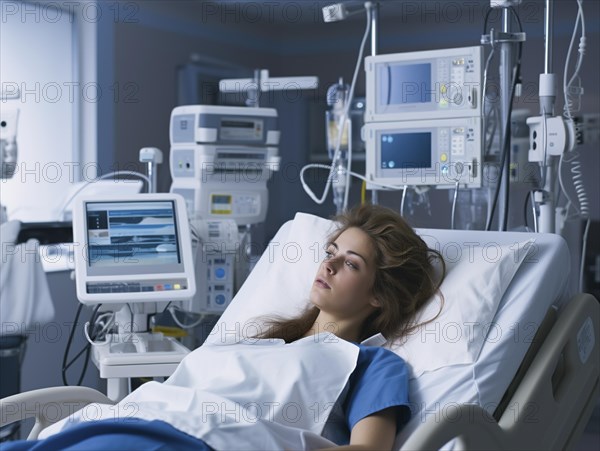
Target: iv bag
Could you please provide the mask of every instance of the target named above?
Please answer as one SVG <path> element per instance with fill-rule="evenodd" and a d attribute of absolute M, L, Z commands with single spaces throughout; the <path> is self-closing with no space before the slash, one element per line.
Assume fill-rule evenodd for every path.
<path fill-rule="evenodd" d="M 340 130 L 339 130 L 349 96 L 349 86 L 340 78 L 339 82 L 329 87 L 327 94 L 327 103 L 329 108 L 326 112 L 326 140 L 329 157 L 332 159 L 336 150 L 340 136 Z M 344 129 L 339 147 L 343 157 L 348 149 L 349 138 L 351 131 L 349 113 L 345 121 Z"/>

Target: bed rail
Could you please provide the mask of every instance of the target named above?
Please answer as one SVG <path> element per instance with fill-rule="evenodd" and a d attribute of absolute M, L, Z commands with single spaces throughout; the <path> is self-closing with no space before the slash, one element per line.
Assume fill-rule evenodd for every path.
<path fill-rule="evenodd" d="M 583 293 L 573 297 L 559 314 L 559 318 L 542 345 L 499 421 L 495 421 L 491 415 L 477 405 L 462 405 L 457 407 L 456 414 L 442 421 L 432 418 L 417 429 L 403 445 L 402 450 L 440 449 L 451 440 L 457 439 L 457 448 L 471 450 L 500 449 L 572 449 L 589 419 L 599 394 L 600 356 L 598 349 L 600 342 L 600 304 L 593 296 Z"/>
<path fill-rule="evenodd" d="M 53 387 L 34 390 L 10 396 L 0 400 L 0 427 L 11 423 L 24 420 L 31 417 L 35 417 L 35 424 L 29 435 L 27 440 L 36 439 L 44 428 L 68 416 L 86 405 L 94 402 L 108 404 L 115 404 L 99 391 L 86 387 L 69 386 L 65 387 Z"/>

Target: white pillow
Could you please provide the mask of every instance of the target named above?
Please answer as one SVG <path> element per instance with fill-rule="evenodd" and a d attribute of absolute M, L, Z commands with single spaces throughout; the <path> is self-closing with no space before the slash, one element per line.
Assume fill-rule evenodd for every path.
<path fill-rule="evenodd" d="M 434 236 L 420 235 L 429 246 L 442 252 L 446 265 L 446 276 L 440 289 L 443 296 L 443 306 L 440 313 L 441 300 L 438 296 L 431 299 L 418 315 L 416 320 L 418 324 L 424 323 L 440 314 L 435 320 L 419 327 L 405 339 L 391 344 L 390 348 L 408 362 L 412 370 L 412 377 L 417 377 L 427 371 L 431 371 L 451 365 L 472 363 L 476 361 L 486 338 L 490 340 L 497 340 L 502 333 L 494 324 L 493 320 L 501 300 L 511 281 L 530 250 L 534 240 L 523 241 L 502 246 L 494 242 L 481 243 L 471 242 L 462 242 L 438 243 Z"/>
<path fill-rule="evenodd" d="M 390 343 L 390 348 L 408 362 L 412 369 L 412 377 L 450 365 L 471 363 L 476 361 L 489 328 L 491 340 L 494 329 L 492 322 L 501 299 L 530 247 L 528 242 L 502 246 L 492 243 L 439 243 L 434 235 L 421 235 L 429 247 L 442 249 L 447 266 L 447 276 L 441 288 L 445 299 L 442 312 L 434 322 L 420 327 L 412 334 L 400 342 Z M 309 293 L 324 252 L 328 236 L 336 227 L 332 221 L 308 214 L 298 213 L 294 220 L 285 224 L 273 239 L 248 278 L 206 340 L 213 343 L 236 340 L 242 337 L 256 335 L 264 326 L 263 317 L 277 315 L 287 317 L 294 316 L 307 306 Z M 420 313 L 421 322 L 434 317 L 439 311 L 439 299 L 435 296 Z"/>
<path fill-rule="evenodd" d="M 248 277 L 207 338 L 207 342 L 212 343 L 230 342 L 245 337 L 256 335 L 263 330 L 265 317 L 281 316 L 292 317 L 298 314 L 307 306 L 310 290 L 320 263 L 324 255 L 324 249 L 329 233 L 335 230 L 335 225 L 332 221 L 308 214 L 298 213 L 293 221 L 288 222 L 282 226 L 265 251 Z"/>

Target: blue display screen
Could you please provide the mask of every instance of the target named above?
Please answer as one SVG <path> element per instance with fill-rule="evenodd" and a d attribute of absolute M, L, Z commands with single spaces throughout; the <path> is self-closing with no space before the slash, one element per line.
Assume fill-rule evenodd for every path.
<path fill-rule="evenodd" d="M 424 63 L 422 64 L 407 64 L 403 65 L 399 64 L 382 67 L 379 76 L 379 82 L 382 89 L 380 89 L 380 105 L 395 105 L 421 103 L 430 103 L 432 94 L 431 71 L 431 64 Z"/>
<path fill-rule="evenodd" d="M 411 132 L 409 133 L 394 133 L 382 134 L 380 139 L 381 159 L 381 169 L 431 168 L 432 162 L 431 150 L 432 138 L 430 132 Z"/>
<path fill-rule="evenodd" d="M 172 201 L 137 201 L 135 202 L 100 202 L 87 204 L 87 211 L 88 265 L 92 267 L 113 266 L 124 266 L 141 268 L 145 266 L 181 264 L 174 206 Z"/>

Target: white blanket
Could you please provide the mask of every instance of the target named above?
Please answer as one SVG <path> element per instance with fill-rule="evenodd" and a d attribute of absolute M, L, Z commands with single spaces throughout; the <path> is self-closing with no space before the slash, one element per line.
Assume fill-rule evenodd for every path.
<path fill-rule="evenodd" d="M 281 340 L 246 340 L 236 344 L 204 345 L 186 356 L 172 376 L 162 384 L 154 382 L 146 383 L 115 406 L 91 405 L 81 410 L 68 420 L 60 422 L 44 431 L 43 435 L 47 436 L 59 431 L 70 421 L 76 422 L 119 417 L 134 417 L 151 420 L 156 419 L 166 421 L 178 429 L 203 440 L 215 449 L 255 450 L 282 449 L 311 449 L 335 445 L 320 436 L 326 421 L 356 365 L 360 348 L 329 333 L 324 333 L 286 344 Z"/>

